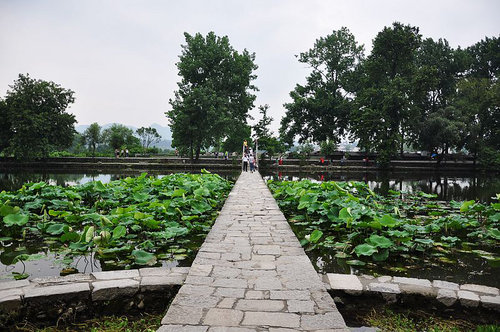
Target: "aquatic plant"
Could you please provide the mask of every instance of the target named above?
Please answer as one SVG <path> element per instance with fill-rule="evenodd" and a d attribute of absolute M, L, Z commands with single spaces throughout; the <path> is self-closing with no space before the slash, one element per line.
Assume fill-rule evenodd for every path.
<path fill-rule="evenodd" d="M 43 182 L 25 184 L 21 189 L 11 192 L 0 192 L 0 261 L 5 265 L 10 265 L 20 261 L 38 259 L 44 256 L 38 252 L 44 249 L 56 253 L 70 269 L 76 257 L 89 257 L 99 260 L 103 269 L 129 268 L 133 266 L 154 265 L 160 260 L 182 260 L 200 245 L 204 236 L 208 232 L 232 186 L 231 182 L 203 170 L 202 174 L 174 174 L 159 178 L 148 176 L 144 173 L 135 179 L 130 177 L 104 184 L 98 181 L 70 187 L 53 186 Z M 39 244 L 34 254 L 26 249 L 34 243 Z M 17 278 L 27 277 L 23 274 Z"/>
<path fill-rule="evenodd" d="M 443 263 L 455 263 L 446 255 L 454 251 L 476 254 L 495 267 L 500 265 L 498 250 L 500 246 L 500 203 L 494 202 L 488 205 L 473 200 L 462 202 L 445 202 L 435 201 L 436 195 L 421 193 L 411 195 L 392 190 L 386 197 L 374 193 L 365 183 L 352 181 L 348 182 L 328 182 L 316 183 L 308 180 L 296 181 L 277 181 L 269 180 L 268 185 L 290 223 L 294 225 L 302 244 L 307 250 L 328 249 L 334 252 L 335 257 L 352 266 L 361 266 L 367 264 L 380 264 L 391 259 L 400 260 L 412 258 L 421 259 L 426 256 L 431 256 Z M 500 198 L 497 194 L 496 201 Z"/>

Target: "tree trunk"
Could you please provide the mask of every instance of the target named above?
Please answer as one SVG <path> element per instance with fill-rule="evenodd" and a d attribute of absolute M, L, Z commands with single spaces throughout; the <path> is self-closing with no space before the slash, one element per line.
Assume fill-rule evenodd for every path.
<path fill-rule="evenodd" d="M 198 161 L 199 159 L 201 149 L 201 145 L 199 143 L 196 148 L 196 156 L 195 160 Z"/>
<path fill-rule="evenodd" d="M 193 163 L 193 142 L 191 138 L 190 143 L 190 147 L 189 151 L 191 152 L 189 152 L 190 158 L 191 163 Z"/>
<path fill-rule="evenodd" d="M 403 157 L 404 147 L 404 132 L 402 129 L 401 134 L 400 150 L 400 156 Z"/>

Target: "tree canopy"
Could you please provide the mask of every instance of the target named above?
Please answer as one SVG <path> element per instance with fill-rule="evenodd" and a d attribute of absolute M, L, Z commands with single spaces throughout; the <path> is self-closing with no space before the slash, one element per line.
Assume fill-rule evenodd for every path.
<path fill-rule="evenodd" d="M 161 136 L 157 131 L 155 128 L 149 127 L 142 127 L 138 129 L 137 128 L 136 132 L 139 137 L 142 146 L 144 151 L 146 151 L 152 143 L 153 144 L 159 142 L 161 138 Z"/>
<path fill-rule="evenodd" d="M 451 149 L 458 151 L 462 149 L 482 159 L 483 163 L 500 163 L 500 89 L 498 83 L 500 63 L 500 43 L 498 37 L 488 37 L 467 48 L 452 48 L 445 39 L 422 38 L 417 27 L 396 22 L 378 33 L 373 41 L 373 48 L 370 54 L 364 59 L 361 47 L 357 46 L 353 36 L 344 28 L 316 41 L 313 48 L 299 56 L 299 62 L 306 63 L 311 67 L 311 73 L 307 76 L 305 85 L 298 84 L 290 94 L 292 101 L 284 105 L 287 111 L 281 122 L 280 137 L 290 143 L 297 138 L 299 142 L 311 141 L 318 144 L 337 143 L 340 137 L 348 137 L 363 150 L 378 152 L 378 162 L 386 162 L 408 147 L 447 154 Z"/>
<path fill-rule="evenodd" d="M 103 142 L 103 138 L 104 138 L 101 132 L 101 128 L 98 123 L 92 123 L 85 131 L 82 136 L 85 143 L 89 148 L 89 150 L 91 150 L 93 158 L 95 156 L 95 152 L 98 145 L 99 144 Z"/>
<path fill-rule="evenodd" d="M 121 149 L 126 148 L 130 149 L 134 147 L 140 146 L 140 142 L 138 138 L 134 136 L 134 131 L 126 126 L 119 124 L 113 124 L 111 127 L 103 131 L 103 139 L 105 143 L 109 146 L 114 149 Z"/>
<path fill-rule="evenodd" d="M 29 159 L 47 157 L 51 151 L 71 146 L 75 132 L 74 125 L 76 121 L 74 115 L 67 113 L 67 109 L 74 101 L 74 92 L 61 86 L 56 83 L 32 78 L 28 75 L 21 74 L 7 92 L 6 97 L 0 101 L 0 124 L 2 129 L 0 136 L 0 150 L 6 155 L 12 155 L 20 159 Z"/>
<path fill-rule="evenodd" d="M 189 153 L 191 159 L 198 159 L 201 149 L 215 144 L 239 127 L 246 123 L 249 109 L 253 107 L 255 96 L 251 92 L 258 89 L 251 83 L 256 77 L 253 73 L 257 68 L 254 62 L 255 56 L 246 50 L 239 52 L 233 49 L 227 36 L 219 37 L 212 32 L 204 36 L 198 33 L 193 36 L 187 33 L 184 34 L 186 43 L 182 47 L 182 52 L 177 66 L 181 80 L 178 84 L 174 99 L 170 100 L 171 110 L 166 113 L 172 130 L 173 146 Z"/>
<path fill-rule="evenodd" d="M 281 122 L 280 135 L 285 142 L 291 144 L 294 138 L 298 137 L 299 142 L 310 140 L 318 142 L 328 140 L 338 142 L 348 126 L 348 116 L 352 107 L 353 92 L 357 83 L 356 74 L 356 69 L 363 57 L 363 46 L 359 46 L 347 28 L 342 28 L 325 37 L 319 38 L 310 50 L 299 55 L 299 62 L 307 64 L 312 68 L 305 85 L 297 84 L 295 88 L 290 94 L 293 102 L 284 105 L 287 111 Z"/>

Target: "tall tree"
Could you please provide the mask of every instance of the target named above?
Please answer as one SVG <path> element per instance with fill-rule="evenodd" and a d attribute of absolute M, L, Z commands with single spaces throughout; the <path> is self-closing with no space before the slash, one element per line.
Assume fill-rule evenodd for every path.
<path fill-rule="evenodd" d="M 357 96 L 358 107 L 352 112 L 352 122 L 351 129 L 355 137 L 359 138 L 359 145 L 367 150 L 377 150 L 379 154 L 379 160 L 383 162 L 387 161 L 398 152 L 398 146 L 401 154 L 403 150 L 403 146 L 407 141 L 407 136 L 412 130 L 413 121 L 418 114 L 418 108 L 415 107 L 413 99 L 413 80 L 416 70 L 416 54 L 421 42 L 421 38 L 418 28 L 396 22 L 390 27 L 385 27 L 374 39 L 372 52 L 363 65 L 362 71 L 363 75 L 359 92 Z"/>
<path fill-rule="evenodd" d="M 136 132 L 140 139 L 142 147 L 144 152 L 148 149 L 150 145 L 159 142 L 161 138 L 161 136 L 157 131 L 155 128 L 150 127 L 146 128 L 147 127 L 142 127 L 138 129 L 137 128 Z"/>
<path fill-rule="evenodd" d="M 464 77 L 459 82 L 457 88 L 457 96 L 454 104 L 464 114 L 465 122 L 467 126 L 464 145 L 466 149 L 476 157 L 479 157 L 482 163 L 489 163 L 490 160 L 495 159 L 498 167 L 500 163 L 500 87 L 499 79 L 500 75 L 500 38 L 497 37 L 489 38 L 488 37 L 465 50 L 469 56 L 470 68 Z"/>
<path fill-rule="evenodd" d="M 0 146 L 6 155 L 13 155 L 17 158 L 24 159 L 47 157 L 51 151 L 71 146 L 75 131 L 74 127 L 75 119 L 74 115 L 67 113 L 67 109 L 74 101 L 74 92 L 55 83 L 31 78 L 28 74 L 20 74 L 18 78 L 10 88 L 0 106 L 0 114 L 2 126 L 2 133 L 0 137 Z"/>
<path fill-rule="evenodd" d="M 329 35 L 318 39 L 310 50 L 299 55 L 299 62 L 309 65 L 312 70 L 305 85 L 297 84 L 295 88 L 290 94 L 293 102 L 284 105 L 287 110 L 281 121 L 280 136 L 290 145 L 297 136 L 300 143 L 309 140 L 317 142 L 328 140 L 339 142 L 347 127 L 356 85 L 356 69 L 359 63 L 363 58 L 363 46 L 359 46 L 347 28 L 343 27 Z"/>
<path fill-rule="evenodd" d="M 201 148 L 211 146 L 247 121 L 248 111 L 252 108 L 255 97 L 251 92 L 258 89 L 250 83 L 257 77 L 252 72 L 258 68 L 254 63 L 255 55 L 245 50 L 241 53 L 233 49 L 227 36 L 219 37 L 212 32 L 205 37 L 199 33 L 193 36 L 185 32 L 186 45 L 182 45 L 182 52 L 177 67 L 182 78 L 175 93 L 175 99 L 170 100 L 171 110 L 166 113 L 170 121 L 173 139 L 172 146 L 183 149 L 187 149 L 192 160 L 199 158 Z"/>
<path fill-rule="evenodd" d="M 134 131 L 126 126 L 119 124 L 113 124 L 111 127 L 103 131 L 103 139 L 106 144 L 113 149 L 120 149 L 126 147 L 129 149 L 133 147 L 140 146 L 140 142 L 138 138 L 134 136 Z"/>
<path fill-rule="evenodd" d="M 101 132 L 101 128 L 98 123 L 93 123 L 84 131 L 83 135 L 83 139 L 85 143 L 91 151 L 94 158 L 95 154 L 95 151 L 98 145 L 99 144 L 103 142 L 103 136 Z"/>
<path fill-rule="evenodd" d="M 221 147 L 223 151 L 242 153 L 242 144 L 245 139 L 251 147 L 252 142 L 251 137 L 251 126 L 245 123 L 241 123 L 236 126 L 229 127 L 229 131 L 226 132 L 226 136 L 223 143 Z"/>
<path fill-rule="evenodd" d="M 268 156 L 272 157 L 276 153 L 284 152 L 286 149 L 285 145 L 278 139 L 273 136 L 273 132 L 269 128 L 273 120 L 273 118 L 267 115 L 269 108 L 269 104 L 259 106 L 259 110 L 261 117 L 257 123 L 252 128 L 254 132 L 254 136 L 257 141 L 258 139 L 258 145 L 259 151 L 265 150 Z"/>
<path fill-rule="evenodd" d="M 428 151 L 436 151 L 440 148 L 443 153 L 448 153 L 449 148 L 461 149 L 463 141 L 456 135 L 463 135 L 465 126 L 461 111 L 450 105 L 456 94 L 456 82 L 466 69 L 465 63 L 460 60 L 462 50 L 453 50 L 446 40 L 440 39 L 436 41 L 428 37 L 422 43 L 417 53 L 417 68 L 413 80 L 413 98 L 414 104 L 418 109 L 418 117 L 413 118 L 411 129 L 408 135 L 413 137 L 413 141 L 419 141 L 416 145 Z"/>

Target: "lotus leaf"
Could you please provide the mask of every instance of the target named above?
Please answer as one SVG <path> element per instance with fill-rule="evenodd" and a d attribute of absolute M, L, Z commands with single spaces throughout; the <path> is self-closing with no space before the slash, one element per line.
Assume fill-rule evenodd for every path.
<path fill-rule="evenodd" d="M 376 247 L 366 243 L 358 245 L 354 249 L 355 253 L 359 256 L 370 256 L 377 252 L 377 251 Z"/>
<path fill-rule="evenodd" d="M 131 252 L 135 260 L 135 263 L 141 265 L 154 265 L 156 262 L 156 256 L 143 250 L 135 250 Z"/>
<path fill-rule="evenodd" d="M 323 234 L 323 232 L 319 230 L 314 230 L 311 234 L 309 240 L 312 243 L 317 243 L 322 236 Z"/>
<path fill-rule="evenodd" d="M 14 226 L 14 225 L 18 226 L 22 226 L 28 223 L 29 219 L 29 216 L 21 214 L 7 214 L 3 219 L 4 224 L 8 227 Z"/>
<path fill-rule="evenodd" d="M 383 236 L 379 236 L 379 235 L 374 234 L 372 235 L 371 235 L 367 241 L 367 242 L 375 247 L 382 248 L 389 248 L 395 244 L 389 239 Z"/>

